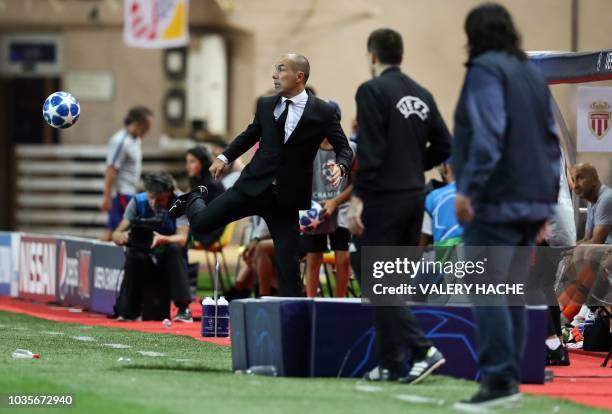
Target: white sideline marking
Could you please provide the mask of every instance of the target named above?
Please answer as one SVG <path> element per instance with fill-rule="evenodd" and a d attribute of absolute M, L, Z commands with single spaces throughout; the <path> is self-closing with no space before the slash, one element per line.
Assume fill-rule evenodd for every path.
<path fill-rule="evenodd" d="M 95 341 L 95 338 L 88 336 L 72 336 L 71 338 L 79 341 L 90 342 Z"/>
<path fill-rule="evenodd" d="M 370 385 L 358 384 L 354 387 L 357 391 L 366 392 L 378 392 L 382 391 L 382 387 Z"/>
<path fill-rule="evenodd" d="M 179 362 L 187 362 L 191 361 L 191 359 L 181 358 L 173 358 L 174 361 Z"/>
<path fill-rule="evenodd" d="M 394 396 L 397 399 L 406 402 L 422 404 L 432 404 L 440 406 L 444 405 L 444 400 L 425 397 L 417 395 L 402 394 L 398 394 Z"/>
<path fill-rule="evenodd" d="M 64 335 L 64 332 L 50 331 L 43 331 L 42 333 L 50 335 L 58 336 L 60 335 Z"/>
<path fill-rule="evenodd" d="M 163 353 L 152 351 L 136 351 L 140 354 L 144 356 L 155 357 L 161 357 L 166 355 Z"/>
<path fill-rule="evenodd" d="M 101 345 L 116 349 L 124 349 L 131 348 L 131 346 L 129 345 L 114 343 L 106 343 Z"/>

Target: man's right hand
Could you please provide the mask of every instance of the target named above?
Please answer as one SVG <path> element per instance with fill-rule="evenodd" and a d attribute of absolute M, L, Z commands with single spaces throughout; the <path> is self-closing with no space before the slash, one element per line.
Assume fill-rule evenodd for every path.
<path fill-rule="evenodd" d="M 210 172 L 213 178 L 216 179 L 220 178 L 226 165 L 223 161 L 217 158 L 215 158 L 212 164 L 209 169 Z"/>
<path fill-rule="evenodd" d="M 104 212 L 107 212 L 111 210 L 112 202 L 111 198 L 109 197 L 104 197 L 100 206 L 100 210 Z"/>

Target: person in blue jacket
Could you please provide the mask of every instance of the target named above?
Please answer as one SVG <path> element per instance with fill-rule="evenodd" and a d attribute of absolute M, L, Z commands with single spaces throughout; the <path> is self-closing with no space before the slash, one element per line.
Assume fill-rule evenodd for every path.
<path fill-rule="evenodd" d="M 465 81 L 456 109 L 452 159 L 457 184 L 456 211 L 459 222 L 464 225 L 464 243 L 469 253 L 469 246 L 485 247 L 485 257 L 490 256 L 486 268 L 487 281 L 494 283 L 512 278 L 523 279 L 529 272 L 529 254 L 534 248 L 536 237 L 546 221 L 554 215 L 558 197 L 560 148 L 554 125 L 551 96 L 547 83 L 537 68 L 530 63 L 520 45 L 520 37 L 507 10 L 499 4 L 488 3 L 472 9 L 465 20 L 469 56 Z M 479 345 L 478 357 L 481 373 L 481 387 L 474 396 L 457 404 L 457 409 L 466 410 L 512 405 L 520 401 L 519 384 L 521 380 L 520 365 L 526 341 L 526 311 L 524 306 L 507 306 L 507 296 L 495 300 L 492 306 L 474 306 Z M 497 251 L 485 246 L 496 246 Z"/>
<path fill-rule="evenodd" d="M 113 234 L 113 241 L 119 246 L 127 246 L 123 280 L 115 307 L 115 312 L 121 320 L 139 320 L 143 315 L 143 293 L 147 286 L 158 282 L 169 286 L 171 298 L 179 311 L 173 319 L 180 322 L 194 322 L 188 307 L 191 300 L 185 249 L 189 232 L 189 225 L 186 217 L 172 218 L 168 213 L 168 208 L 177 196 L 174 180 L 170 174 L 163 172 L 143 176 L 145 192 L 138 193 L 128 203 L 123 219 Z M 137 236 L 141 232 L 138 227 L 139 223 L 147 228 L 152 240 Z"/>

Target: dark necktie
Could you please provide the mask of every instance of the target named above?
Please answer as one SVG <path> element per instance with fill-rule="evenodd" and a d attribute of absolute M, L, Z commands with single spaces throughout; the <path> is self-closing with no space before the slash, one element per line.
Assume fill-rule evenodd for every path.
<path fill-rule="evenodd" d="M 279 133 L 282 138 L 284 143 L 285 135 L 285 128 L 286 120 L 288 115 L 288 111 L 289 107 L 292 102 L 292 101 L 288 99 L 286 100 L 285 101 L 285 108 L 284 110 L 278 118 L 276 122 L 277 122 Z"/>

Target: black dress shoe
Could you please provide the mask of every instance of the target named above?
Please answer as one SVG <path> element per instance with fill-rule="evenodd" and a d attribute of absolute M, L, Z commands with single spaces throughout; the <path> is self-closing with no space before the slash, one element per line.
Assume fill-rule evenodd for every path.
<path fill-rule="evenodd" d="M 197 198 L 204 198 L 208 195 L 208 191 L 205 186 L 201 185 L 196 187 L 191 191 L 187 193 L 181 195 L 177 197 L 170 207 L 168 213 L 173 218 L 177 218 L 185 214 L 185 211 L 190 200 Z"/>
<path fill-rule="evenodd" d="M 546 366 L 570 366 L 569 354 L 567 350 L 563 345 L 559 345 L 557 349 L 553 350 L 546 348 Z"/>

